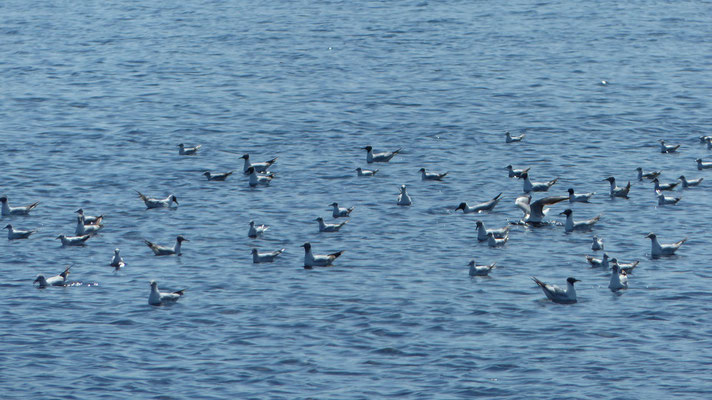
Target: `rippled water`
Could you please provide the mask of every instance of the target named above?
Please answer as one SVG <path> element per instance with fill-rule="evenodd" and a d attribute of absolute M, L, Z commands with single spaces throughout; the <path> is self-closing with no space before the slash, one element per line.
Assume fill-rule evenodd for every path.
<path fill-rule="evenodd" d="M 0 392 L 3 398 L 334 398 L 706 398 L 711 392 L 709 205 L 712 174 L 695 170 L 694 158 L 712 159 L 696 137 L 710 132 L 712 6 L 703 2 L 493 2 L 436 1 L 351 2 L 333 1 L 251 2 L 23 2 L 12 0 L 0 3 L 0 131 L 2 190 L 14 205 L 42 201 L 31 217 L 2 218 L 20 228 L 40 228 L 29 241 L 0 241 L 1 292 Z M 575 204 L 575 218 L 604 214 L 594 233 L 604 237 L 608 252 L 626 261 L 642 260 L 624 294 L 610 294 L 607 273 L 587 266 L 591 233 L 563 234 L 563 228 L 513 229 L 509 244 L 497 250 L 476 242 L 475 221 L 479 218 L 494 228 L 521 217 L 513 202 L 522 183 L 507 179 L 503 167 L 531 167 L 534 181 L 562 177 L 551 193 L 598 191 L 591 204 Z M 604 176 L 634 180 L 637 167 L 662 169 L 664 181 L 705 176 L 702 187 L 684 192 L 679 206 L 657 208 L 651 184 L 634 182 L 630 200 L 609 200 Z M 219 150 L 250 153 L 256 162 L 279 155 L 274 183 L 268 188 L 250 189 L 243 177 L 234 175 L 226 182 L 206 182 L 201 172 L 241 169 L 241 159 Z M 84 248 L 61 248 L 55 236 L 74 232 L 74 210 L 82 206 L 88 214 L 106 213 L 105 229 Z M 529 276 L 562 285 L 567 276 L 578 277 L 579 303 L 567 306 L 547 302 Z M 356 178 L 353 168 L 366 166 L 363 145 L 383 150 L 405 148 L 373 178 Z M 315 216 L 329 217 L 328 203 L 357 206 L 348 225 L 339 233 L 318 233 Z M 347 250 L 331 269 L 303 270 L 301 243 L 311 240 L 317 253 Z M 58 274 L 66 264 L 74 264 L 70 278 L 82 285 L 38 290 L 31 285 L 36 273 Z M 648 231 L 657 231 L 663 243 L 690 237 L 677 256 L 652 261 Z M 188 289 L 174 307 L 147 306 L 150 278 L 163 289 Z M 485 201 L 502 191 L 505 198 L 493 213 L 477 216 L 452 211 L 460 201 Z M 154 257 L 141 239 L 170 245 L 177 233 L 189 237 L 181 257 Z M 133 189 L 159 197 L 175 193 L 181 204 L 177 210 L 145 210 Z M 490 278 L 469 278 L 466 264 L 472 258 L 499 265 Z M 288 249 L 274 264 L 251 264 L 250 249 Z M 420 182 L 419 167 L 451 172 L 443 183 Z M 395 206 L 397 187 L 407 183 L 415 204 L 407 209 Z M 248 220 L 272 226 L 261 239 L 247 239 Z M 683 144 L 679 154 L 660 155 L 656 139 Z M 107 264 L 117 246 L 128 265 L 116 274 Z M 197 157 L 178 157 L 175 145 L 203 144 Z M 527 133 L 524 143 L 505 145 L 505 130 Z"/>

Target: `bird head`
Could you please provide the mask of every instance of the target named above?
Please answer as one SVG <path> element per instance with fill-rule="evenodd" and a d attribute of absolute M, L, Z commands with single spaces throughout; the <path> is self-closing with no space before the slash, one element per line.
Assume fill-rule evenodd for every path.
<path fill-rule="evenodd" d="M 12 230 L 13 228 L 14 227 L 10 224 L 8 224 L 3 228 L 6 229 Z"/>
<path fill-rule="evenodd" d="M 250 167 L 244 172 L 247 174 L 251 174 L 255 172 L 255 171 L 254 167 Z"/>
<path fill-rule="evenodd" d="M 654 239 L 656 238 L 656 234 L 655 234 L 651 232 L 652 233 L 648 233 L 645 237 L 647 238 Z"/>
<path fill-rule="evenodd" d="M 505 169 L 510 170 L 514 169 L 513 168 L 513 166 L 511 164 L 507 166 L 506 165 Z"/>
<path fill-rule="evenodd" d="M 178 235 L 176 239 L 178 242 L 189 241 L 189 240 L 185 238 L 181 235 Z"/>
<path fill-rule="evenodd" d="M 527 172 L 523 172 L 520 176 L 519 178 L 522 179 L 526 179 L 528 178 L 528 174 Z"/>
<path fill-rule="evenodd" d="M 611 183 L 615 182 L 615 178 L 611 176 L 612 177 L 610 177 L 603 179 L 603 181 L 607 181 Z"/>
<path fill-rule="evenodd" d="M 249 160 L 249 154 L 245 153 L 247 154 L 243 154 L 240 158 L 241 159 Z"/>
<path fill-rule="evenodd" d="M 571 215 L 572 214 L 572 210 L 571 209 L 567 209 L 565 210 L 558 215 L 566 215 L 567 217 Z"/>
<path fill-rule="evenodd" d="M 7 202 L 7 198 L 6 196 L 2 196 L 1 198 L 0 196 L 0 201 L 1 203 L 5 203 Z"/>
<path fill-rule="evenodd" d="M 483 225 L 482 221 L 476 221 L 476 226 L 477 228 L 481 228 Z"/>
<path fill-rule="evenodd" d="M 574 190 L 573 188 L 569 188 L 568 191 L 569 195 L 574 195 Z"/>
<path fill-rule="evenodd" d="M 420 167 L 419 172 L 425 172 L 426 171 L 425 168 L 421 168 Z"/>
<path fill-rule="evenodd" d="M 299 247 L 304 247 L 305 249 L 305 251 L 309 251 L 311 249 L 311 245 L 310 242 L 305 242 L 304 244 Z"/>
<path fill-rule="evenodd" d="M 575 282 L 580 282 L 580 280 L 576 279 L 573 277 L 569 277 L 568 279 L 567 277 L 567 282 L 573 286 Z"/>
<path fill-rule="evenodd" d="M 459 204 L 455 210 L 455 211 L 460 210 L 465 210 L 467 206 L 468 205 L 464 202 L 463 202 Z"/>
<path fill-rule="evenodd" d="M 174 195 L 172 195 L 171 198 L 171 200 L 177 204 L 179 204 L 178 201 L 177 197 Z"/>
<path fill-rule="evenodd" d="M 369 145 L 362 148 L 363 149 L 364 149 L 368 151 L 368 152 L 372 151 L 372 146 Z"/>

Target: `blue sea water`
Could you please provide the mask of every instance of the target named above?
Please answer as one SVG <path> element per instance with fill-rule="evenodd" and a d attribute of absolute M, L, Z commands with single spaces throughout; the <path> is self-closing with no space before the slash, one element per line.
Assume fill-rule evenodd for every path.
<path fill-rule="evenodd" d="M 1 223 L 40 231 L 25 241 L 0 241 L 0 341 L 1 399 L 225 399 L 349 399 L 410 398 L 600 399 L 709 398 L 712 394 L 712 272 L 709 261 L 711 172 L 696 171 L 694 158 L 712 159 L 696 136 L 711 134 L 712 4 L 699 1 L 566 2 L 562 1 L 298 1 L 26 2 L 11 0 L 0 3 L 0 190 L 14 206 L 42 201 L 30 217 L 3 217 Z M 496 228 L 521 217 L 514 203 L 522 184 L 506 177 L 505 165 L 530 166 L 533 180 L 561 179 L 550 193 L 597 191 L 591 203 L 573 205 L 576 219 L 603 215 L 593 232 L 565 234 L 562 227 L 531 229 L 513 227 L 509 243 L 494 250 L 476 241 L 475 220 Z M 608 273 L 585 263 L 593 233 L 604 238 L 608 253 L 625 261 L 640 260 L 626 292 L 614 295 L 607 289 Z M 279 156 L 271 186 L 253 189 L 237 173 L 224 182 L 208 182 L 201 173 L 242 169 L 238 156 L 220 150 L 249 153 L 256 162 Z M 674 193 L 683 197 L 678 206 L 657 207 L 651 184 L 635 180 L 635 167 L 663 170 L 663 181 L 704 176 L 702 187 Z M 74 233 L 74 211 L 82 206 L 87 214 L 106 214 L 104 230 L 83 248 L 60 248 L 56 235 Z M 568 275 L 580 279 L 577 305 L 558 305 L 547 301 L 529 276 L 563 286 Z M 356 178 L 354 168 L 366 167 L 364 145 L 381 150 L 405 149 L 372 178 Z M 330 218 L 329 202 L 357 207 L 341 233 L 319 233 L 314 217 Z M 303 270 L 302 242 L 310 241 L 317 253 L 347 250 L 330 269 Z M 171 307 L 153 307 L 146 304 L 151 278 L 164 290 L 187 288 L 185 297 Z M 652 230 L 664 243 L 690 237 L 676 256 L 653 260 L 645 234 Z M 31 285 L 37 273 L 55 275 L 72 263 L 71 287 L 39 290 Z M 154 257 L 142 239 L 170 245 L 179 233 L 188 238 L 181 257 Z M 475 215 L 453 211 L 459 202 L 483 202 L 503 191 L 503 200 L 491 214 Z M 176 210 L 146 210 L 134 190 L 158 197 L 176 194 L 181 204 Z M 608 198 L 608 175 L 633 183 L 630 200 Z M 498 265 L 489 278 L 469 278 L 466 264 L 471 258 Z M 274 264 L 252 264 L 250 249 L 287 249 Z M 419 168 L 450 172 L 443 182 L 420 182 Z M 395 205 L 399 185 L 406 184 L 415 203 L 406 209 Z M 272 226 L 260 239 L 246 238 L 249 220 Z M 178 157 L 176 144 L 203 145 L 197 157 Z M 678 154 L 660 155 L 657 139 L 683 144 Z M 116 274 L 108 265 L 117 247 L 128 265 Z M 504 144 L 504 131 L 527 132 L 523 143 Z M 553 206 L 550 218 L 558 221 L 567 204 Z"/>

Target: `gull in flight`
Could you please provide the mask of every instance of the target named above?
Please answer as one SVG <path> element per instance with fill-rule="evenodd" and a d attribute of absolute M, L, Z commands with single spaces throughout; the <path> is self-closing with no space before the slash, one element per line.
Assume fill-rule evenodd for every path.
<path fill-rule="evenodd" d="M 515 205 L 521 209 L 524 214 L 523 223 L 530 224 L 534 226 L 538 226 L 548 224 L 543 221 L 543 219 L 548 211 L 547 207 L 562 201 L 568 200 L 568 196 L 555 196 L 545 197 L 532 202 L 531 201 L 531 195 L 525 195 L 518 197 L 515 201 Z"/>

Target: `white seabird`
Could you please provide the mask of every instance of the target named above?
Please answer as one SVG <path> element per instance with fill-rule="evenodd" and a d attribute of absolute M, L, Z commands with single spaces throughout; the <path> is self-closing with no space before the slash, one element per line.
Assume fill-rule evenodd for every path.
<path fill-rule="evenodd" d="M 531 203 L 531 195 L 524 195 L 518 197 L 515 201 L 515 205 L 523 211 L 524 215 L 522 222 L 536 226 L 547 224 L 543 220 L 543 219 L 548 211 L 547 207 L 562 201 L 568 200 L 568 196 L 552 196 L 541 198 Z"/>
<path fill-rule="evenodd" d="M 61 240 L 62 246 L 83 246 L 86 241 L 91 237 L 90 235 L 74 236 L 70 236 L 60 235 L 56 238 Z"/>
<path fill-rule="evenodd" d="M 656 194 L 659 206 L 666 205 L 676 205 L 681 199 L 681 197 L 665 197 L 661 190 L 656 190 Z"/>
<path fill-rule="evenodd" d="M 486 202 L 480 203 L 473 206 L 468 206 L 467 202 L 463 202 L 459 204 L 455 211 L 459 210 L 463 210 L 463 214 L 476 213 L 487 211 L 491 211 L 498 203 L 501 198 L 502 194 L 501 192 L 492 199 Z"/>
<path fill-rule="evenodd" d="M 508 170 L 508 176 L 511 178 L 515 177 L 518 178 L 524 173 L 528 173 L 528 171 L 532 168 L 520 169 L 514 169 L 511 164 L 504 168 Z"/>
<path fill-rule="evenodd" d="M 84 217 L 84 223 L 87 225 L 98 225 L 102 223 L 104 216 L 103 214 L 98 216 L 95 216 L 85 215 L 83 210 L 84 209 L 80 208 L 74 212 L 77 213 L 77 214 Z"/>
<path fill-rule="evenodd" d="M 322 232 L 336 232 L 340 230 L 348 221 L 346 221 L 336 224 L 329 224 L 325 223 L 323 217 L 319 217 L 314 220 L 318 221 L 319 227 L 319 231 Z"/>
<path fill-rule="evenodd" d="M 49 286 L 65 286 L 67 277 L 70 271 L 71 266 L 67 266 L 63 272 L 58 275 L 49 278 L 45 278 L 42 274 L 37 275 L 37 276 L 33 283 L 38 283 L 39 288 L 45 288 Z"/>
<path fill-rule="evenodd" d="M 261 235 L 267 230 L 269 229 L 269 226 L 265 225 L 255 225 L 254 221 L 251 220 L 249 223 L 248 237 L 252 238 L 256 238 Z"/>
<path fill-rule="evenodd" d="M 575 194 L 573 187 L 568 189 L 569 197 L 569 202 L 573 203 L 574 202 L 589 202 L 590 198 L 596 193 L 592 192 L 580 194 Z"/>
<path fill-rule="evenodd" d="M 602 259 L 598 259 L 591 256 L 586 256 L 586 259 L 592 267 L 596 268 L 601 267 L 608 269 L 610 266 L 609 261 L 609 257 L 607 253 L 604 253 Z"/>
<path fill-rule="evenodd" d="M 265 162 L 255 163 L 251 163 L 249 159 L 249 154 L 244 154 L 239 158 L 244 159 L 243 172 L 247 175 L 249 174 L 248 170 L 251 166 L 257 173 L 266 173 L 268 168 L 272 166 L 276 161 L 279 157 L 274 157 L 274 158 Z"/>
<path fill-rule="evenodd" d="M 526 134 L 522 133 L 521 135 L 517 136 L 512 136 L 510 132 L 508 130 L 505 134 L 505 139 L 507 144 L 508 143 L 519 142 L 523 140 Z"/>
<path fill-rule="evenodd" d="M 269 185 L 274 176 L 272 173 L 265 175 L 259 175 L 253 167 L 249 167 L 246 172 L 249 176 L 249 186 L 254 187 L 258 185 Z"/>
<path fill-rule="evenodd" d="M 644 237 L 651 239 L 651 254 L 653 258 L 656 258 L 662 256 L 672 255 L 686 242 L 687 238 L 685 238 L 677 242 L 670 244 L 661 244 L 658 242 L 656 234 L 650 233 Z"/>
<path fill-rule="evenodd" d="M 704 178 L 700 177 L 701 178 L 691 180 L 687 180 L 685 176 L 681 175 L 678 179 L 681 181 L 683 189 L 685 189 L 691 187 L 695 187 L 700 185 Z"/>
<path fill-rule="evenodd" d="M 8 229 L 8 240 L 25 239 L 29 238 L 33 233 L 37 232 L 37 230 L 17 230 L 10 224 L 8 224 L 3 228 Z"/>
<path fill-rule="evenodd" d="M 573 213 L 571 209 L 566 209 L 559 215 L 566 215 L 566 220 L 564 224 L 565 232 L 571 232 L 575 230 L 587 230 L 592 228 L 594 224 L 600 220 L 601 216 L 600 214 L 593 218 L 586 220 L 578 221 L 574 221 L 572 215 Z"/>
<path fill-rule="evenodd" d="M 218 173 L 214 174 L 209 171 L 207 171 L 202 174 L 207 177 L 208 181 L 224 181 L 235 171 L 231 171 L 223 173 Z"/>
<path fill-rule="evenodd" d="M 488 265 L 477 265 L 474 259 L 468 263 L 469 269 L 469 276 L 487 276 L 491 270 L 495 268 L 496 264 L 497 263 L 493 263 Z"/>
<path fill-rule="evenodd" d="M 398 196 L 397 205 L 402 206 L 408 206 L 412 205 L 412 201 L 410 196 L 409 195 L 406 190 L 406 185 L 401 185 L 400 190 L 400 192 Z"/>
<path fill-rule="evenodd" d="M 185 289 L 173 292 L 160 292 L 158 288 L 157 283 L 155 280 L 150 281 L 151 291 L 149 295 L 148 302 L 150 305 L 159 306 L 174 303 L 184 294 Z"/>
<path fill-rule="evenodd" d="M 482 242 L 488 240 L 488 234 L 492 233 L 495 238 L 501 239 L 509 235 L 508 234 L 510 229 L 508 225 L 502 228 L 489 230 L 487 229 L 482 221 L 476 221 L 477 237 L 478 241 Z"/>
<path fill-rule="evenodd" d="M 253 248 L 251 252 L 253 259 L 253 263 L 264 263 L 273 262 L 275 258 L 282 254 L 285 250 L 284 248 L 279 250 L 263 253 L 259 253 L 257 248 Z"/>
<path fill-rule="evenodd" d="M 611 275 L 608 287 L 612 292 L 616 292 L 622 289 L 628 289 L 628 280 L 626 272 L 620 270 L 618 265 L 614 263 L 611 268 Z"/>
<path fill-rule="evenodd" d="M 627 199 L 630 189 L 631 185 L 629 180 L 626 187 L 620 187 L 616 186 L 616 181 L 614 177 L 609 177 L 602 180 L 610 182 L 610 191 L 609 193 L 610 197 L 619 197 Z"/>
<path fill-rule="evenodd" d="M 163 199 L 150 198 L 135 190 L 139 197 L 146 205 L 147 209 L 160 208 L 170 208 L 174 202 L 177 206 L 179 204 L 176 196 L 170 194 L 167 198 Z"/>
<path fill-rule="evenodd" d="M 704 143 L 708 142 L 709 139 L 712 139 L 712 136 L 705 136 L 703 135 L 698 137 L 700 141 L 700 143 Z"/>
<path fill-rule="evenodd" d="M 179 155 L 196 155 L 198 150 L 201 148 L 201 144 L 194 147 L 187 147 L 182 143 L 181 143 L 176 146 L 179 148 Z"/>
<path fill-rule="evenodd" d="M 545 283 L 539 280 L 535 277 L 531 277 L 538 286 L 540 286 L 547 298 L 556 303 L 565 304 L 577 303 L 577 298 L 574 283 L 581 281 L 571 277 L 567 278 L 567 287 L 565 290 L 555 285 Z"/>
<path fill-rule="evenodd" d="M 75 230 L 75 235 L 78 236 L 89 235 L 93 235 L 97 233 L 104 225 L 85 225 L 84 215 L 77 215 L 77 224 Z"/>
<path fill-rule="evenodd" d="M 367 155 L 366 159 L 367 163 L 380 162 L 388 162 L 396 155 L 403 149 L 399 149 L 392 152 L 388 152 L 374 153 L 371 145 L 361 148 L 367 150 Z"/>
<path fill-rule="evenodd" d="M 493 232 L 489 232 L 487 233 L 488 241 L 488 246 L 491 247 L 498 247 L 503 246 L 507 242 L 509 238 L 508 234 L 501 238 L 497 238 L 495 237 Z"/>
<path fill-rule="evenodd" d="M 671 153 L 675 152 L 679 149 L 681 145 L 680 144 L 674 145 L 666 145 L 664 140 L 660 139 L 662 140 L 659 140 L 661 148 L 661 153 Z"/>
<path fill-rule="evenodd" d="M 3 217 L 4 216 L 29 215 L 29 212 L 35 208 L 39 203 L 38 201 L 27 206 L 11 207 L 9 206 L 7 197 L 5 196 L 0 197 L 0 202 L 2 205 L 0 213 Z"/>
<path fill-rule="evenodd" d="M 311 244 L 307 242 L 300 247 L 304 247 L 305 251 L 304 264 L 304 269 L 310 269 L 315 266 L 320 267 L 324 267 L 332 265 L 333 261 L 343 254 L 343 250 L 333 253 L 326 255 L 316 255 L 312 254 L 311 248 Z"/>
<path fill-rule="evenodd" d="M 622 263 L 618 262 L 617 258 L 612 258 L 610 261 L 612 265 L 617 265 L 619 269 L 627 274 L 630 274 L 635 268 L 639 263 L 639 261 L 637 260 L 631 263 Z"/>
<path fill-rule="evenodd" d="M 657 191 L 665 191 L 665 190 L 669 191 L 674 189 L 679 183 L 680 182 L 676 182 L 660 184 L 658 178 L 654 178 L 652 181 L 654 184 L 654 190 Z"/>
<path fill-rule="evenodd" d="M 120 250 L 121 249 L 117 248 L 114 250 L 114 254 L 111 261 L 110 266 L 115 268 L 115 270 L 118 270 L 126 265 L 123 259 L 120 255 Z"/>
<path fill-rule="evenodd" d="M 442 173 L 426 172 L 425 168 L 421 168 L 419 171 L 421 174 L 421 180 L 425 181 L 428 180 L 437 180 L 439 181 L 443 179 L 448 173 L 449 172 Z"/>
<path fill-rule="evenodd" d="M 332 212 L 332 217 L 334 218 L 345 217 L 349 217 L 351 212 L 353 211 L 355 207 L 345 208 L 340 208 L 336 202 L 334 202 L 329 205 L 333 207 Z"/>
<path fill-rule="evenodd" d="M 653 179 L 661 175 L 661 171 L 654 171 L 644 172 L 642 168 L 637 166 L 636 170 L 638 173 L 638 180 L 641 181 L 644 179 Z"/>
<path fill-rule="evenodd" d="M 535 192 L 539 192 L 548 191 L 550 187 L 557 183 L 559 178 L 556 178 L 550 181 L 544 182 L 531 182 L 529 179 L 528 173 L 522 173 L 519 179 L 524 179 L 523 185 L 523 189 L 524 193 Z"/>
<path fill-rule="evenodd" d="M 593 236 L 592 249 L 593 251 L 604 250 L 604 247 L 603 238 L 599 238 L 599 237 L 595 235 Z"/>
<path fill-rule="evenodd" d="M 712 167 L 712 162 L 707 162 L 701 161 L 703 160 L 699 158 L 695 160 L 697 164 L 697 169 L 700 170 L 707 169 L 711 169 Z"/>
<path fill-rule="evenodd" d="M 380 170 L 378 169 L 371 170 L 359 168 L 354 169 L 357 171 L 357 176 L 373 176 Z"/>
<path fill-rule="evenodd" d="M 176 237 L 176 244 L 172 247 L 165 246 L 161 246 L 144 239 L 144 243 L 153 251 L 154 255 L 159 256 L 175 255 L 182 256 L 181 249 L 182 242 L 190 240 L 184 238 L 181 234 Z"/>

